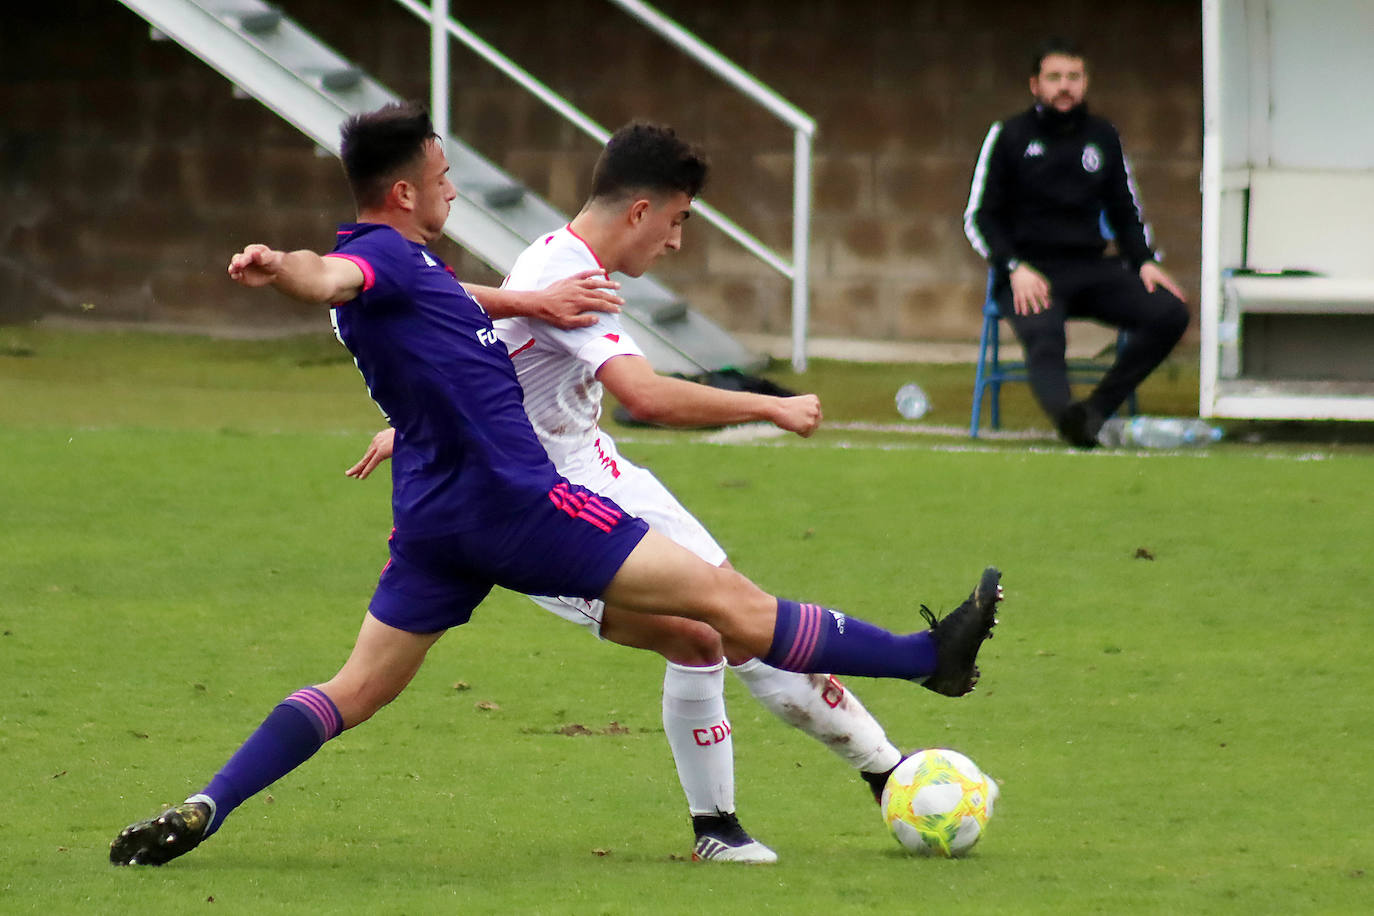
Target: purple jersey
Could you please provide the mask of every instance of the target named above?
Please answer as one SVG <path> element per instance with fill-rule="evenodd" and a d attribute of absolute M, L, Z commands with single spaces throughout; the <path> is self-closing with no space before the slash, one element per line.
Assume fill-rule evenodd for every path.
<path fill-rule="evenodd" d="M 338 337 L 352 353 L 371 394 L 396 430 L 392 472 L 394 525 L 401 534 L 420 537 L 468 531 L 550 501 L 550 492 L 562 481 L 537 438 L 523 409 L 523 395 L 504 344 L 499 340 L 485 311 L 465 290 L 448 267 L 422 244 L 407 240 L 393 228 L 377 223 L 342 224 L 332 257 L 343 257 L 358 265 L 364 275 L 363 291 L 354 300 L 336 305 L 331 312 Z"/>

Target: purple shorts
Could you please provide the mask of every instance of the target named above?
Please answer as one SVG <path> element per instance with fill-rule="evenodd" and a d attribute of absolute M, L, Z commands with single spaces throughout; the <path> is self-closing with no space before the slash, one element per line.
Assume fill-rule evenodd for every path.
<path fill-rule="evenodd" d="M 475 530 L 420 537 L 395 531 L 390 539 L 390 557 L 368 609 L 379 621 L 408 632 L 430 633 L 465 624 L 494 585 L 531 595 L 559 595 L 597 599 L 647 532 L 648 524 L 588 489 L 562 482 L 532 508 Z"/>

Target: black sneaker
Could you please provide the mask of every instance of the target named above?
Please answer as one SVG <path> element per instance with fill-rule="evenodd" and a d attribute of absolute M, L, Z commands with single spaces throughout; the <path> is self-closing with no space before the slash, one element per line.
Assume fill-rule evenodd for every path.
<path fill-rule="evenodd" d="M 167 809 L 157 816 L 135 823 L 123 829 L 110 846 L 110 861 L 116 865 L 161 865 L 194 849 L 203 839 L 211 817 L 210 805 L 199 802 L 187 802 Z"/>
<path fill-rule="evenodd" d="M 935 692 L 952 697 L 962 696 L 972 691 L 980 673 L 975 663 L 982 642 L 992 636 L 992 629 L 997 622 L 995 615 L 997 602 L 1001 600 L 1000 572 L 995 567 L 989 567 L 983 572 L 978 585 L 968 599 L 942 619 L 937 619 L 927 606 L 921 605 L 921 613 L 930 625 L 930 630 L 935 640 L 937 658 L 935 672 L 919 683 Z"/>
<path fill-rule="evenodd" d="M 1059 436 L 1076 448 L 1088 450 L 1096 448 L 1100 445 L 1098 436 L 1105 419 L 1086 401 L 1072 402 L 1062 413 L 1056 425 Z"/>
<path fill-rule="evenodd" d="M 779 858 L 774 851 L 754 839 L 743 830 L 735 813 L 718 813 L 714 815 L 694 815 L 692 819 L 696 839 L 692 855 L 692 862 L 706 861 L 731 862 L 742 864 L 773 864 Z"/>

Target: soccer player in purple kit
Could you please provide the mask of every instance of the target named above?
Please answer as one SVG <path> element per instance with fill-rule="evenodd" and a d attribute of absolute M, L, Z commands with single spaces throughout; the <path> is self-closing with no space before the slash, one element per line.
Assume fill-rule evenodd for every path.
<path fill-rule="evenodd" d="M 800 436 L 811 436 L 822 419 L 821 401 L 813 394 L 786 397 L 731 391 L 657 375 L 624 324 L 613 314 L 592 314 L 577 328 L 558 328 L 538 318 L 507 318 L 493 322 L 512 359 L 531 424 L 560 475 L 607 498 L 713 565 L 729 565 L 725 552 L 709 532 L 650 471 L 627 458 L 599 422 L 604 389 L 639 416 L 665 426 L 710 426 L 761 419 Z M 835 677 L 778 670 L 754 658 L 725 657 L 719 635 L 707 625 L 686 618 L 626 612 L 598 600 L 531 596 L 537 605 L 611 643 L 656 652 L 667 661 L 662 687 L 662 722 L 692 822 L 694 861 L 750 865 L 776 862 L 779 856 L 741 825 L 736 806 L 733 733 L 725 702 L 725 670 L 733 672 L 760 703 L 782 721 L 818 740 L 857 770 L 877 798 L 903 755 L 852 690 Z M 681 248 L 690 205 L 708 179 L 710 166 L 702 152 L 666 126 L 634 120 L 613 133 L 597 159 L 586 204 L 569 224 L 537 237 L 516 260 L 500 289 L 536 292 L 589 274 L 641 276 L 660 258 Z M 376 435 L 363 458 L 346 473 L 361 480 L 392 453 L 393 429 Z"/>
<path fill-rule="evenodd" d="M 340 227 L 337 248 L 327 255 L 250 245 L 230 260 L 229 276 L 249 288 L 270 285 L 300 301 L 330 304 L 336 329 L 396 432 L 393 458 L 393 530 L 389 555 L 350 656 L 331 680 L 296 691 L 279 703 L 201 792 L 159 814 L 123 829 L 110 846 L 114 864 L 161 864 L 193 849 L 218 830 L 233 808 L 304 763 L 330 738 L 365 721 L 404 690 L 432 645 L 450 628 L 465 623 L 494 584 L 530 594 L 598 598 L 631 612 L 686 616 L 711 625 L 731 652 L 753 656 L 784 670 L 909 679 L 946 696 L 966 695 L 977 681 L 976 655 L 994 625 L 1000 574 L 989 567 L 968 599 L 929 629 L 900 636 L 832 609 L 773 597 L 733 570 L 711 565 L 600 496 L 559 476 L 530 425 L 510 359 L 486 312 L 427 246 L 439 237 L 455 196 L 442 146 L 423 107 L 393 104 L 347 120 L 342 129 L 344 167 L 357 205 L 358 221 Z"/>

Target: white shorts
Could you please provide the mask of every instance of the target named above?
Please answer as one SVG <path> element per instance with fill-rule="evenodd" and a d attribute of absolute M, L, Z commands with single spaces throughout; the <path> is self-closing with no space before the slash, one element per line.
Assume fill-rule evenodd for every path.
<path fill-rule="evenodd" d="M 671 539 L 716 567 L 725 562 L 727 555 L 701 523 L 685 509 L 671 492 L 649 471 L 622 459 L 609 439 L 603 437 L 594 458 L 599 468 L 615 467 L 620 473 L 608 482 L 605 474 L 593 475 L 601 479 L 593 483 L 580 480 L 560 467 L 560 471 L 572 481 L 592 488 L 601 495 L 611 498 L 624 510 L 645 520 L 653 530 Z M 604 602 L 599 599 L 529 596 L 536 604 L 568 621 L 586 627 L 599 638 Z"/>

